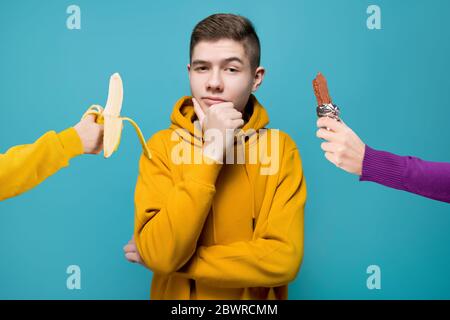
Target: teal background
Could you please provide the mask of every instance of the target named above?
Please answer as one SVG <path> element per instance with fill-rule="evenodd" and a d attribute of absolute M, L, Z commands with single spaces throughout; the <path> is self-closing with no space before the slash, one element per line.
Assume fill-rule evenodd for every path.
<path fill-rule="evenodd" d="M 450 299 L 450 208 L 447 204 L 365 182 L 336 168 L 325 159 L 316 133 L 315 101 L 310 83 L 318 70 L 327 76 L 333 100 L 341 107 L 344 120 L 372 147 L 434 161 L 450 161 L 449 134 L 450 50 L 449 1 L 357 0 L 333 1 L 211 1 L 13 1 L 0 3 L 0 153 L 14 145 L 32 142 L 48 130 L 60 131 L 75 124 L 89 104 L 105 104 L 109 75 L 120 71 L 125 89 L 123 114 L 137 120 L 147 138 L 168 125 L 173 104 L 180 96 L 190 94 L 186 67 L 190 33 L 196 23 L 212 13 L 225 12 L 243 14 L 254 22 L 262 44 L 262 64 L 267 70 L 265 81 L 256 95 L 269 112 L 272 127 L 286 131 L 294 138 L 301 152 L 308 189 L 308 200 L 305 215 L 305 252 L 300 274 L 290 286 L 290 299 Z M 128 263 L 124 258 L 122 248 L 132 234 L 134 209 L 133 196 L 141 150 L 133 129 L 126 124 L 119 151 L 107 160 L 100 156 L 84 156 L 73 159 L 70 165 L 27 193 L 0 203 L 0 299 L 149 299 L 151 273 L 140 266 Z M 366 28 L 367 8 L 371 4 L 380 5 L 382 15 L 382 30 L 370 30 Z M 81 7 L 81 30 L 66 29 L 67 7 L 72 3 Z M 81 267 L 81 290 L 68 290 L 66 269 L 71 263 Z M 373 263 L 381 268 L 381 290 L 368 290 L 366 268 Z"/>

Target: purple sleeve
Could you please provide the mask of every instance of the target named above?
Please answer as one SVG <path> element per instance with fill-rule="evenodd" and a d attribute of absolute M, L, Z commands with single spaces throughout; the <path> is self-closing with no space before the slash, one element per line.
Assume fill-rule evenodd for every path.
<path fill-rule="evenodd" d="M 371 181 L 393 188 L 406 191 L 444 202 L 450 203 L 450 163 L 425 161 L 415 157 L 407 156 L 399 156 L 388 152 L 375 150 L 366 145 L 363 163 L 362 174 L 359 181 Z"/>

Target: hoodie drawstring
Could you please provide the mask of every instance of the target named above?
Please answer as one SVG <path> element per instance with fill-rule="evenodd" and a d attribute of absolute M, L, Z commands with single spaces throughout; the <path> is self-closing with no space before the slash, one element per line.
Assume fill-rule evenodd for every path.
<path fill-rule="evenodd" d="M 251 200 L 252 219 L 252 231 L 254 232 L 256 226 L 255 209 L 255 202 L 254 187 L 252 181 L 252 179 L 250 179 L 248 170 L 247 166 L 247 162 L 243 164 L 245 171 L 245 172 L 249 185 L 250 185 L 251 197 L 250 202 Z"/>

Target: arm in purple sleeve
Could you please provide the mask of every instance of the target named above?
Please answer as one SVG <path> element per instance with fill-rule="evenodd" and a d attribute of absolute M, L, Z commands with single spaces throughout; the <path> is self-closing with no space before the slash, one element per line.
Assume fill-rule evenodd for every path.
<path fill-rule="evenodd" d="M 450 203 L 450 163 L 425 161 L 415 157 L 407 156 L 399 156 L 388 152 L 375 150 L 366 145 L 363 163 L 362 174 L 359 181 L 372 181 L 389 187 L 414 193 L 432 199 Z"/>

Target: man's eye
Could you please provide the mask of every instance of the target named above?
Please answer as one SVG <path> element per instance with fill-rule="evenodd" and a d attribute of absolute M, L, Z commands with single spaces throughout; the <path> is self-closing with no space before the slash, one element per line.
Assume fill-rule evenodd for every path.
<path fill-rule="evenodd" d="M 238 72 L 238 69 L 232 68 L 227 68 L 226 70 L 231 72 L 232 73 Z"/>
<path fill-rule="evenodd" d="M 203 66 L 202 67 L 198 67 L 194 70 L 199 71 L 206 71 L 207 69 L 207 67 Z"/>

